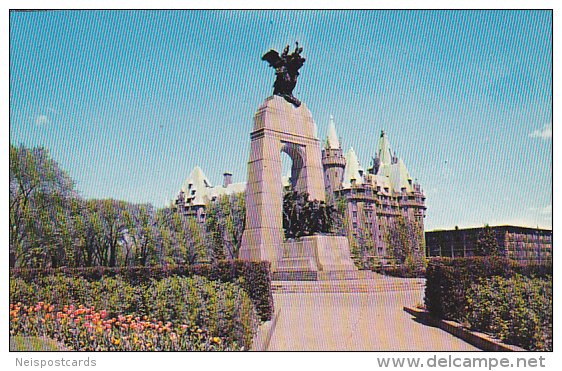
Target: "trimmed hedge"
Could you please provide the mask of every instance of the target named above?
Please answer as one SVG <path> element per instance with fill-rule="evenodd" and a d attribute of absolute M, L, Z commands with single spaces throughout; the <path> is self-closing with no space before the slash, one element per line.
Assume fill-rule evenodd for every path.
<path fill-rule="evenodd" d="M 513 278 L 493 277 L 481 280 L 480 284 L 472 285 L 467 298 L 469 306 L 466 314 L 466 318 L 472 329 L 491 334 L 507 343 L 517 345 L 529 350 L 552 351 L 553 335 L 553 306 L 552 281 L 548 279 L 524 277 L 516 274 Z"/>
<path fill-rule="evenodd" d="M 529 264 L 522 264 L 506 258 L 492 257 L 473 257 L 469 258 L 437 258 L 430 261 L 426 271 L 425 305 L 432 316 L 462 322 L 466 319 L 466 311 L 468 306 L 467 295 L 473 284 L 478 284 L 481 279 L 497 276 L 505 278 L 510 278 L 517 274 L 527 277 L 545 278 L 552 275 L 552 264 L 537 265 Z"/>
<path fill-rule="evenodd" d="M 402 265 L 378 266 L 373 269 L 374 272 L 385 275 L 394 277 L 409 278 L 425 278 L 425 268 L 423 267 L 415 268 L 409 267 L 403 263 Z"/>
<path fill-rule="evenodd" d="M 225 283 L 239 283 L 246 292 L 251 300 L 261 321 L 271 320 L 274 309 L 274 305 L 271 287 L 271 280 L 270 263 L 266 261 L 255 262 L 235 260 L 233 261 L 222 261 L 212 264 L 180 265 L 176 266 L 128 267 L 117 267 L 113 268 L 100 266 L 96 267 L 69 268 L 65 267 L 53 269 L 10 269 L 10 278 L 20 278 L 28 282 L 34 282 L 50 275 L 60 275 L 71 278 L 78 277 L 91 281 L 97 281 L 104 277 L 121 277 L 127 282 L 134 286 L 149 283 L 152 279 L 159 280 L 174 276 L 183 277 L 202 276 L 214 281 L 219 281 Z"/>

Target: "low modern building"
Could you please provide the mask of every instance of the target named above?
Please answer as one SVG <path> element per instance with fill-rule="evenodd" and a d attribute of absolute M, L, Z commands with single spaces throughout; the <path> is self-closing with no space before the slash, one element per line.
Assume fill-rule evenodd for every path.
<path fill-rule="evenodd" d="M 552 230 L 514 226 L 492 226 L 491 228 L 494 232 L 501 250 L 504 255 L 511 259 L 524 262 L 542 262 L 552 260 Z M 477 228 L 447 230 L 429 231 L 425 233 L 426 247 L 428 257 L 467 257 L 474 256 L 474 251 L 478 238 L 485 227 Z"/>

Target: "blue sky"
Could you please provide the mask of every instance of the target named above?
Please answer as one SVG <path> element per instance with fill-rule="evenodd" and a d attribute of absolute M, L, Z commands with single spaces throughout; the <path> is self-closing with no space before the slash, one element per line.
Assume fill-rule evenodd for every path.
<path fill-rule="evenodd" d="M 552 23 L 549 11 L 96 11 L 10 13 L 10 143 L 30 146 L 43 145 L 68 172 L 85 198 L 111 197 L 136 202 L 150 202 L 160 207 L 173 198 L 195 165 L 200 165 L 213 184 L 221 184 L 223 171 L 231 171 L 235 182 L 245 181 L 253 114 L 271 92 L 275 73 L 259 58 L 272 47 L 278 50 L 298 39 L 306 59 L 294 94 L 310 108 L 323 141 L 331 113 L 345 150 L 353 147 L 364 167 L 368 167 L 382 128 L 386 131 L 394 149 L 421 184 L 427 197 L 426 229 L 511 224 L 552 228 Z"/>

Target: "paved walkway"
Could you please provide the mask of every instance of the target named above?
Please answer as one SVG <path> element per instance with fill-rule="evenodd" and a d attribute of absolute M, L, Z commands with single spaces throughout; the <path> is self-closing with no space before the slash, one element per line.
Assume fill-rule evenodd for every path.
<path fill-rule="evenodd" d="M 274 351 L 312 351 L 316 350 L 327 351 L 345 350 L 350 351 L 477 351 L 478 349 L 440 329 L 419 323 L 410 315 L 403 311 L 403 306 L 413 306 L 423 302 L 423 287 L 414 281 L 403 281 L 407 284 L 398 287 L 394 285 L 386 290 L 380 284 L 380 280 L 374 280 L 370 283 L 376 288 L 373 292 L 314 292 L 292 293 L 281 290 L 274 294 L 275 306 L 281 310 L 276 327 L 267 350 Z M 409 288 L 407 282 L 412 282 Z"/>

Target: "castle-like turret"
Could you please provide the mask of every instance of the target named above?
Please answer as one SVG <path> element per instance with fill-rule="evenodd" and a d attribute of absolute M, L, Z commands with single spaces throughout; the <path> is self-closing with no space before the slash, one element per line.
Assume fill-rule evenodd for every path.
<path fill-rule="evenodd" d="M 324 173 L 327 200 L 331 203 L 334 199 L 334 191 L 335 191 L 341 188 L 343 179 L 344 171 L 346 165 L 346 161 L 338 137 L 335 127 L 333 116 L 330 116 L 327 137 L 325 145 L 322 151 L 322 161 Z"/>

